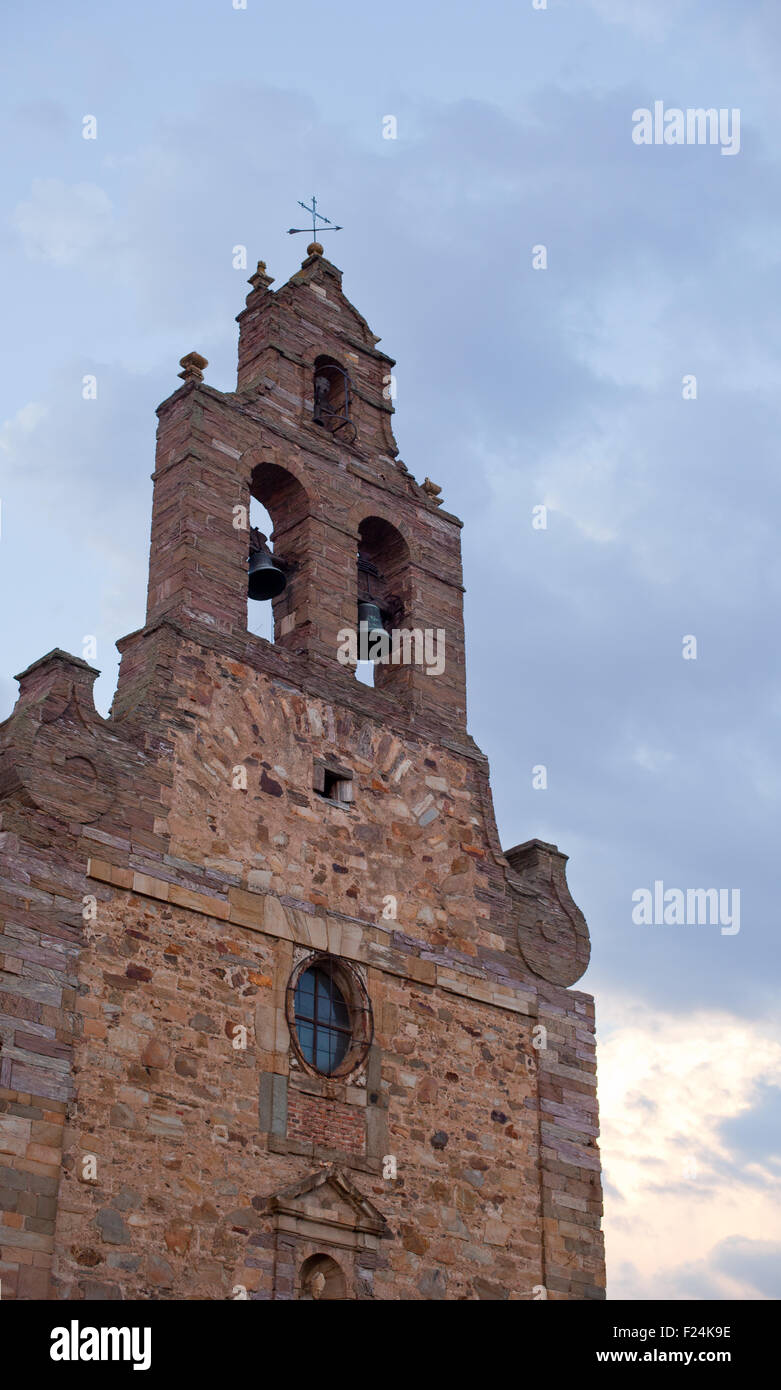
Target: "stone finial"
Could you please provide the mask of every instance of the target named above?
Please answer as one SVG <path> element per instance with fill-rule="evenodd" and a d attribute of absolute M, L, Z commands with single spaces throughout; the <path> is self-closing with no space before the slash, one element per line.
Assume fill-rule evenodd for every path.
<path fill-rule="evenodd" d="M 273 282 L 274 278 L 268 275 L 265 261 L 259 260 L 257 264 L 257 268 L 248 281 L 254 291 L 268 288 Z"/>
<path fill-rule="evenodd" d="M 177 375 L 187 383 L 192 382 L 198 383 L 203 381 L 203 371 L 208 365 L 208 360 L 197 352 L 191 352 L 180 358 L 180 366 L 184 369 Z"/>
<path fill-rule="evenodd" d="M 426 477 L 422 485 L 423 490 L 435 505 L 442 506 L 442 501 L 440 497 L 442 490 L 441 486 L 434 484 L 430 478 Z"/>
<path fill-rule="evenodd" d="M 101 673 L 84 660 L 61 649 L 55 648 L 29 666 L 16 677 L 20 687 L 17 708 L 27 707 L 32 704 L 45 705 L 50 709 L 54 703 L 60 711 L 65 708 L 74 690 L 87 709 L 93 709 L 92 688 L 95 678 Z"/>
<path fill-rule="evenodd" d="M 307 247 L 307 256 L 322 256 L 324 253 L 324 248 L 322 244 L 317 241 L 312 241 Z"/>

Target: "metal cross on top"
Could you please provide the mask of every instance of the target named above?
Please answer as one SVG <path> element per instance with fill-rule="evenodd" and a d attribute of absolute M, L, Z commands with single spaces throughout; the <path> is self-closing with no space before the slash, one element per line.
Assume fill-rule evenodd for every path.
<path fill-rule="evenodd" d="M 311 207 L 299 200 L 297 204 L 312 216 L 312 233 L 313 241 L 317 241 L 320 232 L 328 230 L 341 231 L 342 227 L 334 224 L 322 214 L 317 211 L 316 197 L 312 194 L 312 203 Z M 289 235 L 301 232 L 308 232 L 310 228 L 289 228 Z M 321 227 L 317 225 L 318 220 L 326 225 Z"/>

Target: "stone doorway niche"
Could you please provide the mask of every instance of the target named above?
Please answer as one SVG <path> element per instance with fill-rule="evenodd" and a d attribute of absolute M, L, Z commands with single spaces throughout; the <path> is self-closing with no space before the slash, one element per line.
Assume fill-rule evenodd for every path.
<path fill-rule="evenodd" d="M 297 1297 L 302 1300 L 311 1300 L 328 1301 L 343 1300 L 347 1298 L 345 1276 L 339 1264 L 329 1255 L 322 1253 L 309 1256 L 302 1264 L 299 1275 Z"/>
<path fill-rule="evenodd" d="M 384 1216 L 343 1171 L 328 1165 L 267 1199 L 266 1212 L 270 1216 L 273 1237 L 274 1263 L 272 1298 L 278 1300 L 347 1300 L 373 1298 L 374 1271 L 387 1265 L 382 1246 L 390 1234 Z"/>

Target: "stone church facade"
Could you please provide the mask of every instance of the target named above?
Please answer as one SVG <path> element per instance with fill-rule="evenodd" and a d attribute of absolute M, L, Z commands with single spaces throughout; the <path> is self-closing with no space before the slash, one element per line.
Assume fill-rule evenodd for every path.
<path fill-rule="evenodd" d="M 299 272 L 275 292 L 261 262 L 241 315 L 237 391 L 221 393 L 203 381 L 204 358 L 184 357 L 181 387 L 160 406 L 146 625 L 120 642 L 121 670 L 110 718 L 98 716 L 92 698 L 95 668 L 57 649 L 20 674 L 18 703 L 0 730 L 0 1276 L 3 1299 L 584 1299 L 604 1297 L 593 1000 L 572 988 L 589 962 L 588 929 L 566 886 L 564 854 L 539 839 L 502 851 L 494 820 L 487 762 L 466 730 L 460 527 L 428 480 L 420 486 L 399 459 L 391 428 L 390 360 L 342 290 L 341 275 L 314 242 Z M 368 586 L 388 629 L 445 636 L 443 670 L 427 669 L 415 645 L 377 668 L 372 688 L 339 656 Z M 273 599 L 274 642 L 247 632 L 248 515 L 254 496 L 273 518 L 272 561 L 285 586 Z"/>

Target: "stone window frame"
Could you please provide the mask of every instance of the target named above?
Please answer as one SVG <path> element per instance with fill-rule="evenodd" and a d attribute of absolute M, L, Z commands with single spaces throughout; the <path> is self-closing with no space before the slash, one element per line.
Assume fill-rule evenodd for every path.
<path fill-rule="evenodd" d="M 366 982 L 361 971 L 354 963 L 325 951 L 306 951 L 295 963 L 287 984 L 285 994 L 285 1012 L 291 1048 L 298 1066 L 305 1074 L 330 1082 L 347 1082 L 365 1067 L 374 1038 L 373 1012 Z M 343 997 L 350 1013 L 351 1042 L 340 1064 L 333 1072 L 327 1073 L 321 1071 L 306 1059 L 299 1043 L 295 1018 L 295 993 L 299 978 L 306 971 L 318 965 L 327 967 L 332 972 L 334 981 Z"/>

